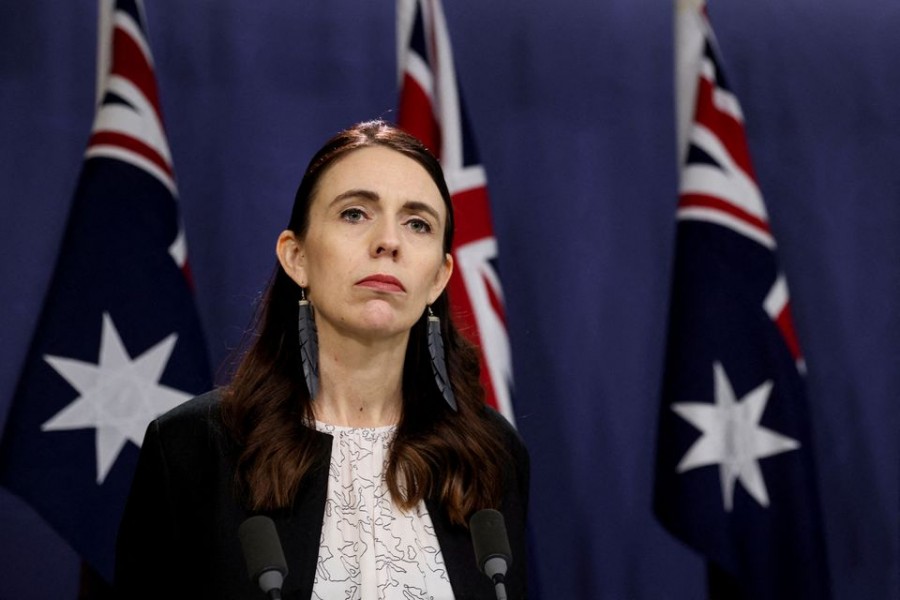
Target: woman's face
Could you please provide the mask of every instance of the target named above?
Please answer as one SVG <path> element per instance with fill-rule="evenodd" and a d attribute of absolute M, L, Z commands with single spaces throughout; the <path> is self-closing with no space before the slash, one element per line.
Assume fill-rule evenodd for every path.
<path fill-rule="evenodd" d="M 373 146 L 354 151 L 330 166 L 320 179 L 309 208 L 307 233 L 301 241 L 288 231 L 279 238 L 278 252 L 282 265 L 295 282 L 308 289 L 308 297 L 315 308 L 317 328 L 329 327 L 341 334 L 364 338 L 405 335 L 421 316 L 427 304 L 434 302 L 447 284 L 452 270 L 452 258 L 443 252 L 443 237 L 448 213 L 438 189 L 425 169 L 414 160 L 386 147 Z"/>

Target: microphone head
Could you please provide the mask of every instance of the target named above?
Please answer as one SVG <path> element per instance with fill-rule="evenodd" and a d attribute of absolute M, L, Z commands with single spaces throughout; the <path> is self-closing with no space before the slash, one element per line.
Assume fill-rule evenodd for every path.
<path fill-rule="evenodd" d="M 493 577 L 494 573 L 488 573 L 485 569 L 486 564 L 493 559 L 502 559 L 508 567 L 512 561 L 512 554 L 502 513 L 493 509 L 484 509 L 475 513 L 470 520 L 469 525 L 478 568 L 489 577 Z"/>
<path fill-rule="evenodd" d="M 287 575 L 288 571 L 283 551 L 277 531 L 271 518 L 261 515 L 257 515 L 247 519 L 239 526 L 238 535 L 241 543 L 248 572 L 252 581 L 260 585 L 267 594 L 274 586 L 280 588 L 283 577 Z"/>

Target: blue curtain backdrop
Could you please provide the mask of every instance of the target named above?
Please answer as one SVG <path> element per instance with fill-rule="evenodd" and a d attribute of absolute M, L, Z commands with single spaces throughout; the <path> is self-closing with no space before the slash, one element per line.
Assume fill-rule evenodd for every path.
<path fill-rule="evenodd" d="M 672 7 L 668 1 L 618 1 L 455 0 L 444 3 L 455 54 L 490 183 L 514 359 L 518 423 L 533 458 L 532 510 L 539 578 L 546 596 L 615 599 L 696 599 L 704 594 L 703 562 L 665 533 L 650 515 L 655 437 L 673 243 L 677 177 L 674 141 Z M 792 290 L 798 332 L 807 357 L 809 391 L 835 598 L 900 598 L 900 324 L 900 103 L 900 5 L 894 0 L 873 0 L 864 4 L 807 0 L 715 0 L 709 8 L 732 83 L 744 108 L 751 150 Z M 311 153 L 333 132 L 355 121 L 392 114 L 396 100 L 394 1 L 273 2 L 154 0 L 146 8 L 198 296 L 213 363 L 221 364 L 238 341 L 274 262 L 274 241 L 287 219 L 295 186 Z M 96 2 L 6 1 L 0 7 L 0 325 L 0 425 L 6 415 L 56 256 L 92 120 L 95 83 Z M 0 598 L 75 598 L 77 558 L 27 507 L 0 491 Z"/>

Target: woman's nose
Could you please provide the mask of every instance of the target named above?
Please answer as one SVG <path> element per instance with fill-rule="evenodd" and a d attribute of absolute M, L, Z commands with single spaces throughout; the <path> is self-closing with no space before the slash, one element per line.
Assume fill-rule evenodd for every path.
<path fill-rule="evenodd" d="M 400 242 L 396 225 L 386 224 L 377 228 L 376 235 L 373 241 L 372 248 L 373 256 L 379 256 L 388 255 L 394 258 L 398 255 Z"/>

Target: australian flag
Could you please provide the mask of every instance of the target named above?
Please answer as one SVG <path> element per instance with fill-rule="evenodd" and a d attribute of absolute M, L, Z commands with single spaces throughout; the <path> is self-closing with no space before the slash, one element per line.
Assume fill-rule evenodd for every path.
<path fill-rule="evenodd" d="M 177 191 L 141 6 L 134 0 L 118 0 L 110 17 L 108 72 L 100 71 L 105 81 L 56 268 L 20 380 L 0 447 L 0 483 L 29 503 L 100 574 L 111 580 L 116 533 L 145 429 L 151 419 L 211 385 L 208 360 L 192 293 L 184 237 L 176 203 Z"/>
<path fill-rule="evenodd" d="M 512 364 L 501 283 L 497 267 L 497 243 L 493 231 L 485 171 L 481 163 L 457 79 L 449 35 L 440 0 L 397 0 L 397 23 L 400 88 L 398 126 L 419 139 L 440 159 L 452 198 L 455 218 L 455 237 L 452 250 L 455 268 L 449 284 L 449 293 L 456 323 L 464 334 L 480 348 L 482 377 L 488 403 L 501 412 L 510 422 L 514 422 L 512 400 Z"/>
<path fill-rule="evenodd" d="M 682 2 L 678 52 L 695 52 L 695 56 L 678 56 L 679 67 L 693 65 L 693 86 L 689 87 L 693 116 L 682 129 L 680 196 L 677 211 L 677 238 L 656 468 L 655 511 L 665 528 L 708 560 L 711 568 L 711 590 L 716 597 L 753 599 L 827 599 L 830 591 L 803 373 L 804 363 L 791 320 L 788 287 L 776 253 L 777 246 L 750 159 L 741 108 L 726 79 L 704 7 L 695 2 Z"/>

